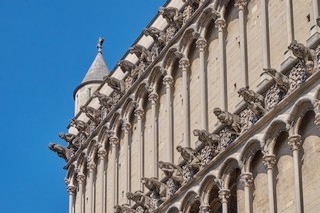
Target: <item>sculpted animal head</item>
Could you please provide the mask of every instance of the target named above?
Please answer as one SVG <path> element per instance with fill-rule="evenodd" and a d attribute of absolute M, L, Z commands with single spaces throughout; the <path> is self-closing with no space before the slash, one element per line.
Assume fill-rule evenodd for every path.
<path fill-rule="evenodd" d="M 299 50 L 298 43 L 296 40 L 293 40 L 288 47 L 289 50 L 295 51 Z"/>
<path fill-rule="evenodd" d="M 219 108 L 217 107 L 213 109 L 213 113 L 217 116 L 221 114 L 222 112 L 223 111 Z"/>

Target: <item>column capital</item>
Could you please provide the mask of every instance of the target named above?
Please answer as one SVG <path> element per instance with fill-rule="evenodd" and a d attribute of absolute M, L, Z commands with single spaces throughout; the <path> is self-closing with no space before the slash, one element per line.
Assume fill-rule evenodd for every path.
<path fill-rule="evenodd" d="M 136 108 L 138 109 L 135 109 L 134 114 L 137 118 L 138 116 L 138 119 L 142 119 L 144 115 L 144 110 L 140 108 Z"/>
<path fill-rule="evenodd" d="M 106 158 L 107 152 L 104 148 L 100 148 L 98 151 L 98 156 L 100 160 L 101 158 L 101 160 Z"/>
<path fill-rule="evenodd" d="M 199 50 L 199 52 L 205 52 L 205 49 L 207 45 L 207 42 L 205 38 L 201 37 L 196 41 L 196 45 Z"/>
<path fill-rule="evenodd" d="M 211 211 L 211 209 L 209 205 L 201 205 L 199 209 L 200 210 L 199 213 L 210 213 Z"/>
<path fill-rule="evenodd" d="M 227 203 L 229 198 L 230 198 L 230 190 L 228 189 L 221 189 L 219 192 L 219 197 L 222 203 Z"/>
<path fill-rule="evenodd" d="M 173 83 L 173 77 L 170 75 L 166 75 L 163 79 L 163 83 L 167 86 L 165 87 L 170 87 L 170 89 Z"/>
<path fill-rule="evenodd" d="M 226 26 L 226 21 L 222 18 L 218 18 L 215 22 L 215 27 L 218 28 L 219 31 L 223 30 Z"/>
<path fill-rule="evenodd" d="M 235 3 L 235 4 L 238 8 L 240 10 L 244 10 L 247 6 L 248 0 L 236 0 Z"/>
<path fill-rule="evenodd" d="M 125 131 L 126 134 L 131 128 L 131 124 L 127 121 L 123 121 L 121 126 L 123 131 Z"/>
<path fill-rule="evenodd" d="M 187 70 L 187 69 L 190 65 L 188 58 L 184 57 L 182 57 L 179 62 L 179 66 L 183 71 Z"/>
<path fill-rule="evenodd" d="M 86 178 L 84 174 L 83 173 L 79 173 L 77 176 L 77 181 L 82 184 L 84 183 Z"/>
<path fill-rule="evenodd" d="M 89 172 L 89 173 L 93 173 L 94 172 L 96 168 L 96 164 L 93 162 L 88 162 L 87 164 L 87 168 Z"/>
<path fill-rule="evenodd" d="M 244 174 L 243 172 L 240 176 L 240 181 L 243 185 L 244 187 L 248 187 L 252 186 L 253 182 L 253 180 L 252 173 L 246 172 Z"/>
<path fill-rule="evenodd" d="M 76 190 L 76 187 L 73 185 L 71 184 L 67 186 L 67 190 L 70 195 L 74 195 Z"/>
<path fill-rule="evenodd" d="M 119 145 L 119 141 L 118 137 L 114 136 L 112 136 L 109 140 L 109 141 L 112 146 L 113 147 L 117 147 Z"/>
<path fill-rule="evenodd" d="M 158 99 L 158 95 L 155 93 L 153 92 L 149 94 L 149 100 L 153 103 L 151 104 L 156 104 L 156 103 Z"/>
<path fill-rule="evenodd" d="M 301 146 L 302 142 L 301 135 L 295 134 L 288 137 L 288 144 L 289 144 L 292 151 L 299 150 Z"/>
<path fill-rule="evenodd" d="M 272 169 L 274 164 L 276 163 L 276 158 L 274 154 L 265 154 L 263 157 L 263 164 L 265 165 L 266 169 Z"/>

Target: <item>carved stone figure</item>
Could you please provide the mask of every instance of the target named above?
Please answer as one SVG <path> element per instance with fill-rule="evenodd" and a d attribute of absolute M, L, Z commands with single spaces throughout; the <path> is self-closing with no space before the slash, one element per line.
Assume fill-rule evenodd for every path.
<path fill-rule="evenodd" d="M 177 181 L 181 183 L 182 183 L 182 174 L 183 172 L 181 167 L 172 163 L 168 162 L 159 161 L 158 163 L 158 167 L 163 171 L 167 178 L 172 178 Z"/>
<path fill-rule="evenodd" d="M 152 208 L 152 199 L 149 197 L 143 194 L 143 192 L 139 191 L 137 191 L 133 193 L 128 191 L 126 195 L 128 200 L 132 200 L 133 201 L 138 205 L 143 208 L 144 211 L 146 209 L 151 210 Z"/>
<path fill-rule="evenodd" d="M 81 112 L 85 113 L 87 117 L 97 125 L 101 122 L 101 111 L 90 106 L 81 106 L 80 109 Z"/>
<path fill-rule="evenodd" d="M 121 205 L 118 205 L 114 206 L 114 213 L 135 213 L 135 210 L 130 208 L 130 207 L 124 204 L 120 206 Z"/>
<path fill-rule="evenodd" d="M 160 197 L 158 198 L 166 197 L 166 185 L 158 180 L 159 179 L 152 177 L 153 178 L 148 178 L 144 177 L 142 178 L 141 179 L 141 183 L 143 183 L 147 189 L 148 188 L 151 192 L 152 190 L 153 198 Z"/>
<path fill-rule="evenodd" d="M 289 90 L 290 86 L 290 81 L 288 77 L 283 74 L 272 68 L 267 68 L 262 70 L 264 70 L 264 72 L 260 75 L 265 74 L 267 74 L 273 78 L 279 87 L 279 88 L 285 92 L 287 92 Z"/>
<path fill-rule="evenodd" d="M 220 141 L 220 136 L 216 134 L 210 133 L 208 131 L 204 130 L 194 129 L 193 132 L 194 136 L 197 136 L 199 141 L 204 144 L 212 147 L 217 146 Z"/>
<path fill-rule="evenodd" d="M 154 27 L 149 27 L 151 28 L 146 28 L 143 30 L 143 34 L 146 36 L 151 36 L 154 40 L 157 44 L 158 42 L 159 48 L 160 48 L 164 47 L 166 44 L 166 36 L 164 32 Z"/>
<path fill-rule="evenodd" d="M 139 44 L 137 44 L 133 45 L 130 49 L 129 47 L 129 51 L 131 54 L 135 54 L 140 60 L 141 61 L 147 64 L 150 64 L 152 61 L 152 56 L 149 50 L 147 49 L 143 46 Z"/>
<path fill-rule="evenodd" d="M 180 152 L 180 153 L 182 157 L 187 163 L 192 164 L 200 164 L 201 160 L 196 156 L 197 154 L 197 152 L 193 149 L 190 147 L 183 147 L 179 145 L 176 148 L 177 151 Z"/>
<path fill-rule="evenodd" d="M 183 23 L 183 19 L 182 14 L 180 14 L 178 9 L 173 7 L 160 7 L 159 10 L 158 9 L 160 16 L 161 14 L 163 18 L 166 19 L 167 23 L 174 26 L 176 29 L 180 29 Z"/>
<path fill-rule="evenodd" d="M 296 40 L 293 40 L 288 47 L 289 51 L 290 49 L 294 55 L 305 65 L 310 62 L 313 63 L 313 67 L 316 68 L 318 67 L 318 63 L 316 53 L 314 50 L 310 49 L 302 44 L 297 42 Z"/>
<path fill-rule="evenodd" d="M 71 119 L 70 122 L 70 126 L 71 126 L 75 127 L 78 131 L 79 132 L 83 132 L 87 130 L 88 124 L 86 122 L 79 120 L 75 119 Z"/>
<path fill-rule="evenodd" d="M 110 110 L 110 108 L 114 106 L 115 103 L 113 102 L 112 98 L 99 92 L 100 91 L 96 91 L 93 93 L 93 97 L 94 97 L 98 98 L 100 105 L 101 105 L 106 108 Z"/>
<path fill-rule="evenodd" d="M 70 158 L 70 152 L 69 154 L 67 149 L 68 148 L 66 148 L 59 144 L 53 143 L 49 143 L 48 148 L 49 146 L 49 149 L 57 153 L 58 156 L 62 158 L 67 162 Z"/>
<path fill-rule="evenodd" d="M 123 80 L 118 79 L 114 77 L 107 77 L 109 76 L 105 77 L 104 79 L 108 85 L 109 86 L 113 89 L 121 94 L 124 94 L 125 92 L 125 84 Z"/>
<path fill-rule="evenodd" d="M 70 133 L 61 133 L 60 132 L 59 137 L 64 140 L 69 144 L 67 148 L 76 148 L 76 149 L 80 147 L 80 141 L 78 136 L 74 134 Z"/>
<path fill-rule="evenodd" d="M 242 127 L 241 120 L 239 116 L 231 113 L 229 112 L 223 111 L 219 108 L 218 107 L 213 109 L 214 114 L 215 114 L 221 123 L 228 126 L 233 130 L 233 134 L 240 134 L 242 129 Z"/>
<path fill-rule="evenodd" d="M 242 96 L 244 101 L 248 104 L 249 109 L 259 116 L 260 116 L 264 115 L 266 110 L 264 108 L 264 98 L 263 96 L 259 94 L 254 92 L 254 91 L 249 89 L 249 87 L 242 87 L 244 88 L 240 88 L 238 92 L 239 96 Z"/>

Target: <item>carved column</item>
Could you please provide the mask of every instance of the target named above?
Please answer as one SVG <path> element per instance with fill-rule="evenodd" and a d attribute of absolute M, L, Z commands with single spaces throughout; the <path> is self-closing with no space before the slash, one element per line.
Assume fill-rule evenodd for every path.
<path fill-rule="evenodd" d="M 84 185 L 86 177 L 85 176 L 83 173 L 78 173 L 77 178 L 78 183 L 79 191 L 78 190 L 79 195 L 77 199 L 79 199 L 79 212 L 78 210 L 75 212 L 84 213 Z"/>
<path fill-rule="evenodd" d="M 248 172 L 240 174 L 242 175 L 240 180 L 243 185 L 245 194 L 245 212 L 248 213 L 252 213 L 251 193 L 252 192 L 250 192 L 253 181 L 252 174 Z"/>
<path fill-rule="evenodd" d="M 320 18 L 320 11 L 319 4 L 319 0 L 313 0 L 314 17 L 314 22 L 316 26 L 317 24 L 317 18 Z"/>
<path fill-rule="evenodd" d="M 138 107 L 135 111 L 135 115 L 137 118 L 137 131 L 139 135 L 138 140 L 140 152 L 140 156 L 139 171 L 140 176 L 139 177 L 139 181 L 143 176 L 144 178 L 144 146 L 143 129 L 143 124 L 142 120 L 144 115 L 144 113 L 143 109 L 139 108 Z M 140 185 L 140 189 L 142 192 L 144 188 L 142 182 Z"/>
<path fill-rule="evenodd" d="M 222 18 L 220 18 L 216 20 L 215 25 L 218 29 L 219 49 L 219 60 L 220 68 L 221 88 L 221 92 L 222 90 L 221 99 L 221 109 L 225 111 L 228 111 L 227 89 L 227 74 L 226 55 L 226 48 L 225 44 L 226 44 L 224 36 L 224 30 L 226 26 L 225 20 Z"/>
<path fill-rule="evenodd" d="M 271 154 L 265 154 L 263 157 L 263 163 L 265 166 L 267 170 L 268 180 L 268 185 L 269 203 L 269 212 L 272 213 L 276 213 L 275 193 L 274 187 L 273 174 L 273 166 L 276 162 L 276 160 L 275 155 Z"/>
<path fill-rule="evenodd" d="M 96 205 L 96 208 L 97 212 L 105 212 L 105 207 L 104 209 L 106 199 L 105 196 L 106 196 L 105 189 L 106 191 L 105 182 L 105 167 L 106 161 L 105 163 L 107 153 L 105 149 L 101 146 L 98 151 L 98 155 L 99 161 L 97 171 L 97 180 L 99 187 L 96 187 L 97 193 L 96 192 L 97 196 L 96 197 L 98 202 L 100 202 L 100 205 Z M 99 198 L 99 201 L 98 200 Z"/>
<path fill-rule="evenodd" d="M 119 140 L 116 136 L 112 136 L 110 139 L 110 144 L 112 145 L 111 160 L 111 165 L 113 165 L 112 175 L 113 179 L 111 183 L 110 182 L 110 186 L 113 186 L 113 195 L 110 196 L 113 201 L 113 206 L 117 205 L 118 203 L 118 158 L 117 153 L 119 144 Z"/>
<path fill-rule="evenodd" d="M 76 188 L 73 184 L 69 184 L 67 187 L 67 190 L 69 194 L 69 213 L 75 213 L 74 209 L 75 195 Z"/>
<path fill-rule="evenodd" d="M 165 83 L 166 89 L 166 93 L 167 111 L 167 119 L 168 123 L 167 127 L 168 147 L 168 162 L 173 162 L 173 120 L 173 112 L 172 93 L 171 89 L 173 84 L 173 79 L 171 75 L 166 75 L 163 80 L 164 85 Z"/>
<path fill-rule="evenodd" d="M 298 213 L 302 213 L 303 211 L 303 202 L 302 187 L 301 178 L 300 180 L 301 174 L 299 162 L 299 150 L 301 146 L 302 143 L 301 136 L 297 134 L 293 135 L 288 137 L 289 141 L 288 142 L 293 153 L 293 159 L 295 187 L 296 208 L 296 212 Z"/>
<path fill-rule="evenodd" d="M 262 44 L 263 54 L 263 68 L 269 68 L 271 67 L 270 62 L 270 47 L 269 28 L 268 9 L 268 0 L 261 0 L 261 10 L 262 28 L 262 40 L 263 46 Z"/>
<path fill-rule="evenodd" d="M 239 16 L 240 39 L 241 63 L 241 67 L 243 80 L 242 87 L 245 87 L 249 85 L 248 82 L 248 62 L 247 43 L 247 36 L 245 18 L 245 12 L 247 5 L 247 0 L 236 0 L 236 6 L 238 6 Z"/>
<path fill-rule="evenodd" d="M 158 177 L 158 165 L 157 167 L 158 161 L 158 127 L 157 129 L 158 120 L 156 108 L 156 106 L 158 99 L 158 95 L 155 93 L 153 92 L 149 94 L 149 99 L 151 102 L 151 108 L 152 126 L 152 131 L 153 145 L 154 157 L 153 161 L 154 169 L 154 177 Z"/>
<path fill-rule="evenodd" d="M 206 205 L 201 205 L 199 209 L 200 210 L 199 213 L 211 213 L 211 209 L 210 206 Z"/>
<path fill-rule="evenodd" d="M 288 36 L 287 38 L 288 46 L 294 39 L 294 24 L 293 13 L 293 9 L 292 0 L 286 0 L 286 10 L 287 26 L 287 32 Z"/>
<path fill-rule="evenodd" d="M 183 97 L 183 138 L 184 146 L 186 147 L 190 147 L 190 139 L 189 135 L 190 131 L 189 116 L 189 95 L 188 78 L 188 74 L 187 72 L 190 66 L 188 58 L 182 57 L 179 62 L 179 66 L 182 72 L 182 81 L 183 87 L 182 85 Z"/>
<path fill-rule="evenodd" d="M 220 189 L 219 193 L 219 197 L 221 201 L 222 205 L 222 213 L 228 213 L 228 201 L 230 197 L 230 190 L 228 189 Z"/>
<path fill-rule="evenodd" d="M 126 189 L 125 194 L 130 191 L 131 191 L 131 181 L 130 183 L 131 178 L 130 159 L 130 151 L 131 153 L 129 142 L 130 139 L 129 132 L 131 128 L 131 124 L 125 120 L 122 124 L 122 129 L 124 136 L 124 142 L 125 160 L 125 171 Z"/>
<path fill-rule="evenodd" d="M 93 163 L 91 158 L 90 157 L 87 161 L 87 169 L 88 173 L 87 184 L 86 190 L 88 190 L 88 193 L 89 197 L 87 201 L 87 203 L 88 207 L 86 207 L 90 212 L 94 212 L 94 203 L 93 205 L 94 200 L 93 187 L 93 183 L 94 173 L 96 169 L 96 166 L 94 162 Z"/>
<path fill-rule="evenodd" d="M 207 97 L 207 75 L 205 65 L 205 51 L 207 44 L 206 40 L 204 38 L 200 37 L 197 41 L 196 44 L 199 52 L 200 68 L 200 81 L 201 89 L 200 91 L 201 95 L 200 100 L 201 98 L 201 121 L 202 129 L 207 130 L 208 130 L 208 116 Z"/>

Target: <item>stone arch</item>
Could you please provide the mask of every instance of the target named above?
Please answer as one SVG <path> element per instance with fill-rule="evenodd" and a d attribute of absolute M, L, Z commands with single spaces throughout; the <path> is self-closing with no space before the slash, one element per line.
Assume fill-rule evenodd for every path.
<path fill-rule="evenodd" d="M 189 54 L 190 48 L 192 43 L 197 39 L 198 35 L 198 33 L 195 25 L 193 25 L 191 26 L 185 30 L 182 36 L 182 38 L 180 42 L 181 46 L 181 52 L 183 52 L 187 57 Z"/>
<path fill-rule="evenodd" d="M 278 119 L 280 118 L 273 120 L 271 124 L 267 127 L 267 130 L 265 134 L 264 135 L 263 142 L 264 144 L 263 151 L 267 153 L 272 154 L 274 153 L 274 148 L 277 137 L 279 136 L 281 132 L 286 132 L 288 131 L 290 127 L 287 121 L 288 120 Z"/>
<path fill-rule="evenodd" d="M 198 196 L 196 192 L 192 191 L 189 191 L 184 198 L 181 204 L 180 210 L 185 213 L 194 213 L 199 212 L 200 202 L 199 196 Z"/>
<path fill-rule="evenodd" d="M 153 68 L 149 77 L 148 78 L 148 84 L 151 85 L 155 84 L 157 82 L 163 78 L 164 72 L 165 69 L 163 68 L 162 64 L 158 63 L 160 64 L 158 64 Z"/>
<path fill-rule="evenodd" d="M 67 185 L 69 185 L 74 186 L 76 179 L 75 180 L 76 176 L 76 169 L 74 164 L 71 164 L 68 169 L 66 176 L 66 179 L 65 177 Z"/>
<path fill-rule="evenodd" d="M 163 61 L 163 65 L 165 69 L 169 69 L 167 70 L 168 72 L 168 74 L 173 75 L 171 68 L 170 71 L 169 68 L 172 67 L 179 58 L 177 55 L 177 52 L 179 52 L 179 47 L 177 45 L 173 45 L 167 52 L 167 53 L 164 57 Z"/>
<path fill-rule="evenodd" d="M 202 36 L 203 38 L 205 34 L 206 36 L 206 32 L 210 23 L 215 19 L 216 19 L 217 11 L 217 5 L 218 1 L 216 0 L 215 1 L 206 7 L 203 11 L 199 17 L 198 26 L 201 37 Z"/>
<path fill-rule="evenodd" d="M 89 142 L 88 147 L 86 151 L 86 155 L 89 157 L 92 157 L 93 160 L 94 158 L 98 147 L 96 146 L 97 142 L 95 139 L 93 139 Z"/>
<path fill-rule="evenodd" d="M 98 134 L 98 143 L 102 146 L 107 150 L 108 146 L 107 140 L 108 142 L 108 137 L 109 129 L 107 125 L 105 125 L 107 124 L 103 125 Z"/>
<path fill-rule="evenodd" d="M 128 97 L 125 101 L 123 105 L 122 112 L 122 117 L 123 119 L 127 119 L 128 122 L 130 122 L 130 120 L 132 113 L 133 113 L 136 106 L 136 103 L 133 95 L 132 95 Z"/>
<path fill-rule="evenodd" d="M 229 184 L 229 174 L 235 169 L 239 168 L 239 164 L 238 159 L 232 156 L 233 157 L 228 157 L 222 164 L 222 166 L 221 166 L 217 177 L 223 180 L 223 187 L 227 187 Z"/>
<path fill-rule="evenodd" d="M 261 150 L 262 140 L 263 135 L 261 134 L 258 135 L 250 139 L 243 148 L 241 153 L 239 157 L 241 163 L 242 171 L 244 172 L 248 172 L 252 171 L 251 167 L 251 163 L 253 159 L 257 152 Z"/>
<path fill-rule="evenodd" d="M 180 212 L 178 208 L 175 206 L 171 207 L 168 211 L 168 213 L 179 213 Z"/>
<path fill-rule="evenodd" d="M 112 116 L 110 119 L 110 129 L 114 131 L 113 132 L 117 135 L 119 132 L 120 129 L 121 131 L 121 110 L 117 110 Z"/>
<path fill-rule="evenodd" d="M 311 97 L 304 97 L 300 99 L 299 99 L 294 106 L 290 112 L 290 115 L 289 120 L 291 121 L 292 125 L 293 128 L 290 131 L 290 135 L 294 134 L 298 134 L 298 130 L 300 126 L 302 120 L 305 114 L 309 111 L 314 111 L 314 105 Z"/>
<path fill-rule="evenodd" d="M 216 183 L 215 181 L 216 177 L 214 175 L 210 174 L 208 175 L 207 175 L 201 183 L 200 187 L 199 188 L 199 192 L 202 203 L 200 204 L 209 206 L 211 204 L 212 200 L 212 192 L 218 192 L 218 188 Z M 218 197 L 218 194 L 217 195 Z"/>
<path fill-rule="evenodd" d="M 78 157 L 76 163 L 77 161 L 77 167 L 76 169 L 78 174 L 80 172 L 85 173 L 86 165 L 87 160 L 86 155 L 84 152 L 81 152 Z"/>

